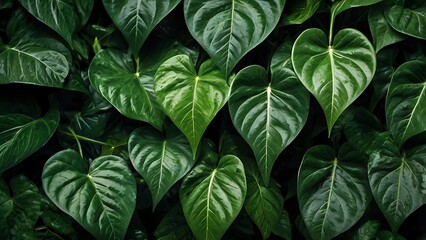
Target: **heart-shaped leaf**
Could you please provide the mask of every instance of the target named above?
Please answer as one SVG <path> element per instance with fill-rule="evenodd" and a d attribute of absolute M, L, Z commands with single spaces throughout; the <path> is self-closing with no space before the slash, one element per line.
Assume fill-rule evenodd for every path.
<path fill-rule="evenodd" d="M 34 16 L 39 20 L 54 30 L 60 35 L 73 47 L 73 36 L 77 30 L 84 26 L 90 15 L 94 4 L 94 0 L 63 0 L 59 1 L 31 0 L 19 0 L 20 3 Z"/>
<path fill-rule="evenodd" d="M 331 9 L 332 21 L 334 22 L 335 17 L 340 13 L 351 8 L 358 7 L 366 6 L 371 5 L 382 1 L 384 0 L 336 0 L 338 1 L 334 1 Z"/>
<path fill-rule="evenodd" d="M 183 133 L 190 142 L 194 158 L 201 138 L 209 124 L 227 101 L 229 88 L 223 75 L 217 67 L 209 60 L 201 64 L 197 74 L 194 65 L 191 60 L 187 55 L 177 55 L 164 62 L 158 69 L 155 75 L 155 82 L 154 86 L 157 99 L 163 108 L 164 112 Z"/>
<path fill-rule="evenodd" d="M 313 147 L 306 152 L 299 170 L 297 192 L 301 213 L 306 224 L 310 234 L 313 239 L 330 239 L 349 229 L 352 226 L 360 219 L 367 208 L 371 199 L 367 176 L 367 159 L 357 152 L 350 149 L 348 143 L 341 147 L 337 156 L 335 156 L 334 151 L 331 147 L 323 145 Z"/>
<path fill-rule="evenodd" d="M 10 184 L 10 188 L 13 194 L 10 193 L 9 188 L 4 181 L 0 178 L 0 235 L 1 239 L 20 239 L 20 236 L 26 232 L 32 231 L 41 213 L 41 199 L 37 188 L 33 182 L 23 175 L 19 175 L 11 179 Z"/>
<path fill-rule="evenodd" d="M 63 211 L 72 217 L 97 239 L 123 239 L 135 208 L 136 202 L 136 182 L 126 162 L 118 156 L 104 156 L 94 159 L 89 167 L 87 163 L 78 153 L 73 150 L 64 150 L 52 156 L 46 163 L 43 170 L 42 179 L 43 187 L 48 197 Z"/>
<path fill-rule="evenodd" d="M 244 205 L 245 208 L 250 217 L 260 230 L 262 235 L 263 239 L 267 239 L 270 235 L 275 226 L 279 224 L 283 209 L 284 199 L 281 194 L 281 190 L 277 182 L 271 179 L 269 186 L 266 186 L 261 178 L 260 173 L 255 163 L 248 163 L 250 164 L 245 164 L 247 181 L 247 193 Z"/>
<path fill-rule="evenodd" d="M 177 129 L 173 127 L 168 129 L 164 134 L 150 127 L 144 127 L 136 130 L 132 133 L 129 139 L 129 156 L 135 168 L 147 183 L 152 195 L 153 203 L 153 209 L 168 190 L 191 169 L 195 162 L 192 157 L 191 147 L 188 141 L 182 133 Z"/>
<path fill-rule="evenodd" d="M 385 15 L 387 20 L 392 27 L 396 30 L 404 34 L 414 37 L 426 40 L 426 14 L 425 16 L 426 8 L 426 2 L 422 0 L 414 0 L 410 1 L 406 1 L 406 6 L 396 5 L 390 6 L 385 9 Z"/>
<path fill-rule="evenodd" d="M 223 156 L 217 163 L 217 155 L 210 154 L 186 176 L 181 186 L 180 193 L 180 197 L 185 217 L 193 233 L 197 239 L 210 239 L 208 240 L 220 239 L 237 216 L 243 206 L 244 201 L 246 194 L 246 179 L 242 162 L 236 156 L 230 155 Z"/>
<path fill-rule="evenodd" d="M 373 195 L 380 209 L 386 218 L 395 233 L 403 221 L 413 212 L 425 203 L 426 186 L 425 182 L 426 170 L 426 145 L 424 145 L 400 152 L 398 146 L 390 140 L 390 138 L 385 135 L 379 137 L 377 141 L 381 141 L 376 150 L 370 156 L 370 160 L 368 166 L 368 176 Z"/>
<path fill-rule="evenodd" d="M 335 122 L 341 114 L 366 88 L 371 81 L 376 68 L 376 61 L 374 48 L 365 36 L 360 32 L 354 29 L 344 29 L 338 32 L 335 37 L 331 46 L 328 43 L 327 37 L 323 31 L 319 29 L 307 29 L 297 39 L 294 44 L 292 54 L 292 59 L 294 70 L 303 84 L 316 98 L 324 111 L 326 117 L 329 136 Z"/>
<path fill-rule="evenodd" d="M 116 0 L 103 0 L 103 4 L 108 13 L 114 23 L 126 39 L 129 44 L 134 56 L 138 56 L 141 48 L 146 39 L 155 26 L 171 11 L 176 7 L 180 0 L 130 0 L 126 1 Z"/>
<path fill-rule="evenodd" d="M 244 55 L 264 40 L 273 30 L 279 20 L 286 0 L 184 0 L 184 11 L 186 23 L 189 30 L 192 35 L 201 45 L 205 49 L 217 66 L 218 66 L 227 77 L 235 66 Z"/>
<path fill-rule="evenodd" d="M 414 60 L 402 64 L 393 74 L 386 101 L 386 113 L 388 129 L 391 131 L 395 143 L 400 146 L 409 138 L 426 130 L 426 126 L 425 122 L 426 116 L 426 63 L 418 60 Z"/>
<path fill-rule="evenodd" d="M 286 7 L 285 7 L 283 15 L 284 17 L 282 24 L 284 25 L 301 24 L 307 20 L 312 17 L 312 15 L 316 12 L 319 7 L 321 3 L 321 0 L 296 0 L 292 1 L 287 1 Z"/>
<path fill-rule="evenodd" d="M 64 45 L 44 31 L 43 27 L 31 21 L 24 12 L 19 10 L 14 12 L 13 16 L 11 17 L 7 27 L 6 32 L 10 42 L 5 45 L 0 42 L 0 84 L 17 83 L 23 83 L 30 84 L 53 87 L 62 87 L 65 78 L 68 74 L 71 57 L 70 53 Z M 40 31 L 35 31 L 36 28 Z"/>
<path fill-rule="evenodd" d="M 58 126 L 59 122 L 59 112 L 56 110 L 51 110 L 42 117 L 37 116 L 37 117 L 16 113 L 5 114 L 0 112 L 0 173 L 14 166 L 25 159 L 46 144 L 48 140 L 52 137 Z"/>

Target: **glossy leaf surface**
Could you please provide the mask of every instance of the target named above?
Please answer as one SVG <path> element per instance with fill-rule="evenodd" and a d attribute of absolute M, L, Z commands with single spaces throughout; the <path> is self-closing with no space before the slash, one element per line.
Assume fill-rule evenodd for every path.
<path fill-rule="evenodd" d="M 366 159 L 357 152 L 350 149 L 348 145 L 343 145 L 336 157 L 332 148 L 324 145 L 320 145 L 309 149 L 305 154 L 299 170 L 297 189 L 298 199 L 302 215 L 310 234 L 313 239 L 330 239 L 349 229 L 352 226 L 360 219 L 367 208 L 371 199 L 367 177 L 367 164 Z"/>
<path fill-rule="evenodd" d="M 333 21 L 338 14 L 351 8 L 358 7 L 366 6 L 371 5 L 382 1 L 384 0 L 338 0 L 333 2 L 331 10 L 331 13 Z"/>
<path fill-rule="evenodd" d="M 52 137 L 58 126 L 59 122 L 59 112 L 56 110 L 52 110 L 41 117 L 36 117 L 18 113 L 2 113 L 0 108 L 0 173 L 14 166 L 22 161 L 46 144 L 48 140 Z"/>
<path fill-rule="evenodd" d="M 273 234 L 278 236 L 287 240 L 289 240 L 293 239 L 292 236 L 292 225 L 290 221 L 289 215 L 287 211 L 288 210 L 283 209 L 280 219 L 278 223 L 274 228 L 273 226 L 272 232 Z"/>
<path fill-rule="evenodd" d="M 377 141 L 381 141 L 376 150 L 370 156 L 368 167 L 368 176 L 372 192 L 377 204 L 389 223 L 393 231 L 396 232 L 402 223 L 411 213 L 424 204 L 425 200 L 426 186 L 425 182 L 426 170 L 426 146 L 424 145 L 400 152 L 397 145 L 390 140 L 386 135 L 382 135 Z"/>
<path fill-rule="evenodd" d="M 197 239 L 210 239 L 208 240 L 220 239 L 237 216 L 243 206 L 247 187 L 243 164 L 238 158 L 232 155 L 227 155 L 223 157 L 217 162 L 217 156 L 205 159 L 198 165 L 187 175 L 182 183 L 180 191 L 180 197 L 185 217 L 193 233 Z"/>
<path fill-rule="evenodd" d="M 208 53 L 215 63 L 223 72 L 227 77 L 235 66 L 244 55 L 264 40 L 272 31 L 278 22 L 285 4 L 285 0 L 200 0 L 184 0 L 184 11 L 186 23 L 189 30 L 192 35 Z"/>
<path fill-rule="evenodd" d="M 87 163 L 78 153 L 73 150 L 64 150 L 52 156 L 46 163 L 43 170 L 42 178 L 43 188 L 50 199 L 63 211 L 71 216 L 97 239 L 123 239 L 135 208 L 136 200 L 136 185 L 135 180 L 126 162 L 118 156 L 104 156 L 94 159 L 89 167 Z M 77 201 L 74 196 L 78 196 Z"/>
<path fill-rule="evenodd" d="M 227 101 L 229 88 L 223 75 L 211 60 L 202 63 L 198 71 L 195 70 L 195 66 L 187 55 L 177 55 L 164 62 L 158 69 L 155 76 L 155 93 L 158 101 L 166 114 L 183 133 L 190 142 L 194 159 L 201 138 L 209 124 Z"/>
<path fill-rule="evenodd" d="M 126 39 L 129 44 L 134 56 L 138 56 L 141 48 L 146 39 L 155 26 L 172 10 L 176 7 L 180 0 L 131 0 L 127 1 L 115 0 L 103 0 L 103 4 L 114 23 Z"/>
<path fill-rule="evenodd" d="M 426 2 L 419 0 L 414 0 L 410 1 L 405 1 L 407 2 L 405 6 L 397 5 L 391 6 L 385 9 L 385 14 L 386 18 L 391 26 L 396 30 L 404 34 L 414 37 L 426 40 Z"/>
<path fill-rule="evenodd" d="M 304 85 L 316 98 L 320 104 L 325 114 L 329 135 L 334 124 L 344 110 L 365 90 L 372 79 L 376 68 L 376 61 L 374 48 L 365 36 L 360 32 L 354 29 L 344 29 L 338 32 L 335 36 L 331 46 L 328 45 L 326 34 L 319 29 L 307 29 L 297 39 L 293 46 L 292 57 L 293 66 L 297 75 Z"/>
<path fill-rule="evenodd" d="M 54 30 L 60 35 L 73 47 L 73 36 L 77 30 L 84 26 L 90 15 L 94 4 L 94 0 L 66 0 L 56 1 L 34 0 L 18 0 L 31 14 Z"/>
<path fill-rule="evenodd" d="M 387 124 L 396 143 L 400 146 L 409 138 L 426 130 L 426 125 L 425 121 L 426 117 L 426 62 L 415 60 L 404 63 L 393 74 L 386 101 L 386 112 Z"/>
<path fill-rule="evenodd" d="M 152 195 L 153 203 L 154 208 L 168 190 L 191 169 L 195 162 L 192 157 L 191 147 L 188 141 L 182 133 L 175 128 L 169 128 L 164 134 L 150 127 L 144 127 L 136 130 L 132 133 L 129 139 L 129 156 L 135 168 L 147 183 Z"/>
<path fill-rule="evenodd" d="M 310 18 L 316 12 L 319 7 L 321 3 L 321 0 L 296 0 L 292 1 L 287 1 L 287 3 L 284 10 L 284 18 L 283 25 L 301 24 Z"/>

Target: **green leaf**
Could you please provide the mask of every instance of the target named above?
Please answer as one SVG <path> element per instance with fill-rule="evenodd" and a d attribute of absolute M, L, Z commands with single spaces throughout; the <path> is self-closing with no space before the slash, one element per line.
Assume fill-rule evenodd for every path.
<path fill-rule="evenodd" d="M 131 57 L 117 50 L 107 49 L 99 52 L 93 59 L 89 69 L 89 77 L 92 84 L 102 96 L 116 108 L 122 114 L 129 118 L 147 122 L 158 129 L 161 129 L 164 119 L 164 115 L 159 106 L 155 98 L 153 90 L 153 82 L 151 74 L 145 75 L 142 68 L 141 72 L 137 71 L 134 66 L 134 62 Z"/>
<path fill-rule="evenodd" d="M 281 194 L 281 190 L 277 182 L 271 179 L 269 186 L 266 186 L 261 178 L 260 173 L 255 164 L 246 164 L 247 193 L 244 205 L 245 208 L 250 217 L 260 230 L 262 235 L 263 239 L 267 239 L 270 235 L 275 226 L 279 224 L 283 209 L 284 200 Z"/>
<path fill-rule="evenodd" d="M 383 48 L 390 45 L 401 41 L 405 39 L 405 36 L 392 28 L 386 19 L 383 8 L 384 6 L 381 4 L 370 8 L 368 16 L 368 20 L 369 26 L 371 32 L 376 53 L 380 51 Z"/>
<path fill-rule="evenodd" d="M 13 0 L 2 0 L 2 2 L 0 4 L 0 9 L 7 9 L 12 7 L 13 5 Z"/>
<path fill-rule="evenodd" d="M 297 39 L 294 44 L 292 54 L 292 60 L 294 69 L 297 75 L 303 84 L 316 98 L 320 104 L 326 116 L 329 136 L 334 124 L 344 110 L 365 90 L 372 79 L 376 68 L 376 61 L 374 48 L 365 36 L 360 32 L 354 29 L 344 29 L 338 32 L 335 37 L 331 46 L 328 45 L 327 36 L 319 29 L 307 29 Z"/>
<path fill-rule="evenodd" d="M 377 144 L 377 149 L 370 156 L 368 167 L 368 176 L 373 195 L 380 209 L 386 218 L 395 233 L 401 224 L 411 213 L 424 204 L 425 200 L 426 186 L 424 183 L 426 171 L 426 145 L 421 146 L 400 152 L 398 146 L 387 137 L 383 136 L 378 138 L 381 144 Z"/>
<path fill-rule="evenodd" d="M 285 25 L 301 24 L 307 20 L 312 17 L 319 7 L 321 3 L 321 0 L 295 0 L 293 1 L 287 1 L 287 4 L 284 10 L 284 15 L 283 13 L 284 18 L 282 24 Z"/>
<path fill-rule="evenodd" d="M 379 240 L 405 240 L 407 239 L 398 234 L 394 233 L 391 232 L 386 230 L 381 230 L 383 231 L 378 231 L 380 232 L 376 235 L 376 239 Z"/>
<path fill-rule="evenodd" d="M 276 226 L 272 228 L 272 233 L 278 236 L 287 240 L 291 240 L 292 238 L 292 228 L 288 213 L 286 209 L 283 209 L 280 219 L 277 225 L 274 225 Z"/>
<path fill-rule="evenodd" d="M 382 1 L 384 0 L 338 0 L 340 1 L 336 1 L 332 4 L 331 13 L 331 18 L 334 23 L 334 21 L 335 17 L 342 12 L 351 8 L 366 6 L 368 6 Z"/>
<path fill-rule="evenodd" d="M 164 0 L 160 1 L 154 0 L 132 0 L 128 1 L 114 0 L 103 0 L 104 6 L 112 20 L 117 27 L 126 39 L 129 44 L 134 56 L 138 56 L 141 48 L 147 37 L 154 28 L 165 16 L 177 6 L 180 0 Z"/>
<path fill-rule="evenodd" d="M 46 163 L 43 170 L 42 178 L 43 188 L 50 199 L 63 211 L 71 216 L 97 239 L 123 239 L 135 208 L 136 202 L 136 182 L 129 168 L 124 160 L 116 156 L 104 156 L 94 159 L 89 167 L 87 163 L 78 153 L 72 150 L 64 150 L 52 156 Z"/>
<path fill-rule="evenodd" d="M 69 52 L 63 44 L 47 34 L 42 34 L 44 29 L 37 24 L 33 23 L 22 11 L 16 11 L 9 21 L 6 31 L 10 41 L 7 45 L 0 44 L 0 84 L 17 83 L 23 83 L 30 84 L 53 87 L 62 87 L 65 78 L 68 74 L 70 66 L 71 57 Z M 35 29 L 39 29 L 38 33 Z"/>
<path fill-rule="evenodd" d="M 391 132 L 396 144 L 400 146 L 409 138 L 426 130 L 426 125 L 424 121 L 426 118 L 426 63 L 418 60 L 414 60 L 402 64 L 393 74 L 386 101 L 386 111 L 387 125 Z"/>
<path fill-rule="evenodd" d="M 178 204 L 171 209 L 163 218 L 158 226 L 155 231 L 154 234 L 157 240 L 174 240 L 178 239 L 183 240 L 191 240 L 195 239 L 189 227 L 183 214 L 182 206 Z"/>
<path fill-rule="evenodd" d="M 272 31 L 279 21 L 286 0 L 199 0 L 184 0 L 184 11 L 186 23 L 189 30 L 192 35 L 208 53 L 214 62 L 222 71 L 227 76 L 244 55 L 264 40 Z"/>
<path fill-rule="evenodd" d="M 19 0 L 20 3 L 34 16 L 39 20 L 54 30 L 67 41 L 70 46 L 73 46 L 73 35 L 82 27 L 83 27 L 89 18 L 94 4 L 94 0 L 66 0 L 56 1 L 34 0 Z"/>
<path fill-rule="evenodd" d="M 52 137 L 58 126 L 59 122 L 59 112 L 56 110 L 51 110 L 41 117 L 35 117 L 18 113 L 0 113 L 0 173 L 16 165 L 25 159 L 46 144 L 48 140 Z"/>
<path fill-rule="evenodd" d="M 183 133 L 190 142 L 194 158 L 201 138 L 209 124 L 227 101 L 229 88 L 223 75 L 210 60 L 202 63 L 197 74 L 193 63 L 187 55 L 177 55 L 164 62 L 158 69 L 155 75 L 155 80 L 154 88 L 157 99 L 163 108 L 164 112 Z"/>
<path fill-rule="evenodd" d="M 369 220 L 356 230 L 355 235 L 350 239 L 355 240 L 364 240 L 377 239 L 375 238 L 380 228 L 381 224 L 379 221 L 371 220 Z"/>
<path fill-rule="evenodd" d="M 23 175 L 18 175 L 11 179 L 10 184 L 10 188 L 13 194 L 9 193 L 9 188 L 4 181 L 0 178 L 0 221 L 1 227 L 6 231 L 0 231 L 0 239 L 13 239 L 25 232 L 32 232 L 35 225 L 41 213 L 41 200 L 37 188 L 33 182 Z"/>
<path fill-rule="evenodd" d="M 246 194 L 246 179 L 242 162 L 236 156 L 230 155 L 226 155 L 217 162 L 217 156 L 213 156 L 213 159 L 205 159 L 198 165 L 187 175 L 182 183 L 180 191 L 180 197 L 185 217 L 193 233 L 197 239 L 210 239 L 208 240 L 220 239 L 237 216 L 243 206 L 244 201 Z"/>
<path fill-rule="evenodd" d="M 154 209 L 158 203 L 169 189 L 191 169 L 195 162 L 192 158 L 192 154 L 190 145 L 188 141 L 182 133 L 174 127 L 169 128 L 164 134 L 150 127 L 145 127 L 134 130 L 129 139 L 129 156 L 135 168 L 147 183 L 152 195 L 153 205 Z"/>
<path fill-rule="evenodd" d="M 426 18 L 425 14 L 426 10 L 426 2 L 419 0 L 415 0 L 411 1 L 405 1 L 407 2 L 406 6 L 396 5 L 387 7 L 385 10 L 385 15 L 387 20 L 392 27 L 399 32 L 417 38 L 426 40 Z"/>
<path fill-rule="evenodd" d="M 46 227 L 53 230 L 58 233 L 68 236 L 72 239 L 76 239 L 76 232 L 73 227 L 74 222 L 72 218 L 64 213 L 56 207 L 53 202 L 50 201 L 46 195 L 42 195 L 41 201 L 42 205 L 42 212 L 41 218 Z"/>
<path fill-rule="evenodd" d="M 330 146 L 320 145 L 309 149 L 305 154 L 299 170 L 297 192 L 300 210 L 309 232 L 313 239 L 330 239 L 346 231 L 360 219 L 367 208 L 371 199 L 371 194 L 368 185 L 366 159 L 357 152 L 350 149 L 348 145 L 343 145 L 336 157 L 333 150 Z"/>

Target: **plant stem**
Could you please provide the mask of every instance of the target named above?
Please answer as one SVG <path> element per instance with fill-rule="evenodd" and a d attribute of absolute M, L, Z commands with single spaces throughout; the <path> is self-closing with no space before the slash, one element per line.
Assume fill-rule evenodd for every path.
<path fill-rule="evenodd" d="M 66 132 L 60 132 L 66 135 L 71 136 L 75 138 L 77 139 L 75 140 L 82 140 L 84 141 L 93 143 L 105 146 L 114 147 L 119 147 L 108 143 L 100 141 L 83 136 L 76 134 L 75 133 L 72 129 L 69 128 L 70 133 Z M 123 145 L 118 145 L 121 146 Z"/>
<path fill-rule="evenodd" d="M 77 143 L 78 149 L 81 157 L 84 158 L 83 155 L 82 148 L 78 137 L 75 133 L 71 128 L 68 128 L 69 132 L 70 130 L 71 136 L 73 136 Z"/>

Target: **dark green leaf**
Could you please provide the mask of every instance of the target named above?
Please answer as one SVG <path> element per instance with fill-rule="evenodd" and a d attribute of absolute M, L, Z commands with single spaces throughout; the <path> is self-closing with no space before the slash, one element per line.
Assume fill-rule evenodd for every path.
<path fill-rule="evenodd" d="M 146 39 L 155 26 L 172 10 L 176 7 L 180 0 L 130 0 L 126 1 L 116 0 L 103 0 L 104 6 L 115 25 L 116 25 L 126 39 L 129 44 L 134 56 L 138 56 L 141 48 Z"/>
<path fill-rule="evenodd" d="M 272 233 L 278 236 L 287 240 L 291 240 L 292 238 L 292 228 L 288 213 L 284 208 L 283 211 L 281 215 L 281 217 L 277 225 L 274 226 L 272 230 Z"/>
<path fill-rule="evenodd" d="M 155 93 L 158 101 L 166 114 L 183 133 L 190 142 L 194 159 L 195 157 L 198 145 L 208 125 L 223 106 L 227 100 L 229 88 L 224 77 L 211 60 L 208 60 L 201 65 L 197 73 L 194 66 L 188 55 L 177 55 L 164 62 L 158 69 L 155 75 Z"/>
<path fill-rule="evenodd" d="M 210 239 L 208 240 L 220 239 L 237 216 L 243 206 L 244 201 L 246 194 L 246 179 L 242 162 L 236 157 L 232 155 L 226 155 L 217 162 L 214 155 L 212 159 L 205 159 L 191 171 L 185 178 L 181 186 L 180 193 L 180 197 L 185 217 L 193 233 L 197 239 Z"/>
<path fill-rule="evenodd" d="M 184 13 L 187 26 L 192 35 L 201 45 L 205 49 L 217 66 L 228 76 L 236 65 L 244 55 L 264 40 L 273 30 L 279 20 L 285 4 L 285 0 L 244 0 L 240 1 L 234 0 L 184 0 Z"/>
<path fill-rule="evenodd" d="M 341 114 L 366 88 L 372 79 L 376 68 L 376 61 L 374 48 L 365 36 L 360 32 L 354 29 L 344 29 L 338 32 L 334 38 L 332 45 L 330 47 L 325 32 L 319 29 L 307 29 L 299 36 L 294 44 L 292 54 L 292 60 L 295 72 L 304 85 L 316 98 L 324 111 L 326 117 L 329 136 L 334 124 Z"/>
<path fill-rule="evenodd" d="M 312 15 L 316 12 L 319 7 L 321 3 L 321 0 L 296 0 L 292 1 L 287 1 L 287 3 L 284 10 L 284 16 L 283 25 L 301 24 L 307 20 L 312 17 Z"/>
<path fill-rule="evenodd" d="M 371 199 L 371 194 L 368 185 L 366 159 L 357 152 L 350 149 L 348 145 L 343 145 L 336 157 L 332 148 L 324 145 L 312 147 L 306 152 L 299 170 L 297 191 L 300 208 L 302 215 L 310 234 L 313 239 L 330 239 L 349 229 L 352 226 L 360 219 L 367 208 Z"/>
<path fill-rule="evenodd" d="M 75 230 L 72 226 L 74 222 L 72 218 L 61 211 L 55 206 L 53 202 L 50 201 L 46 195 L 42 195 L 42 212 L 41 218 L 46 227 L 56 232 L 72 238 L 72 239 L 76 239 L 76 235 Z"/>
<path fill-rule="evenodd" d="M 398 234 L 390 232 L 391 231 L 382 230 L 376 235 L 376 239 L 379 240 L 405 240 L 407 239 Z"/>
<path fill-rule="evenodd" d="M 124 160 L 115 156 L 104 156 L 94 159 L 89 167 L 87 163 L 78 153 L 72 150 L 64 150 L 52 156 L 46 163 L 44 167 L 42 176 L 43 188 L 50 199 L 63 211 L 71 216 L 96 238 L 101 239 L 123 239 L 135 208 L 136 200 L 136 185 L 135 180 L 129 168 Z"/>
<path fill-rule="evenodd" d="M 177 240 L 175 239 L 184 240 L 191 240 L 195 239 L 188 225 L 184 216 L 182 208 L 179 204 L 174 207 L 165 215 L 156 229 L 154 233 L 157 240 Z"/>
<path fill-rule="evenodd" d="M 13 4 L 13 1 L 15 0 L 2 0 L 0 3 L 0 9 L 4 9 L 11 8 Z"/>
<path fill-rule="evenodd" d="M 169 128 L 164 134 L 150 127 L 143 127 L 135 130 L 131 135 L 129 141 L 129 156 L 135 168 L 147 183 L 150 189 L 153 202 L 153 209 L 158 203 L 169 189 L 191 169 L 195 162 L 192 157 L 191 148 L 189 142 L 181 132 L 174 127 Z"/>
<path fill-rule="evenodd" d="M 332 21 L 334 21 L 335 17 L 340 13 L 351 8 L 358 7 L 366 6 L 371 5 L 382 1 L 384 0 L 337 0 L 339 1 L 335 1 L 332 5 L 331 12 L 332 17 Z"/>
<path fill-rule="evenodd" d="M 381 225 L 379 221 L 371 220 L 370 220 L 365 223 L 359 228 L 357 229 L 355 234 L 352 238 L 352 240 L 366 240 L 377 239 L 375 238 L 379 230 Z"/>
<path fill-rule="evenodd" d="M 391 6 L 385 9 L 385 15 L 387 20 L 392 27 L 396 30 L 404 34 L 414 37 L 426 40 L 426 2 L 419 0 L 412 1 L 405 1 L 407 2 L 406 6 L 397 5 Z"/>

